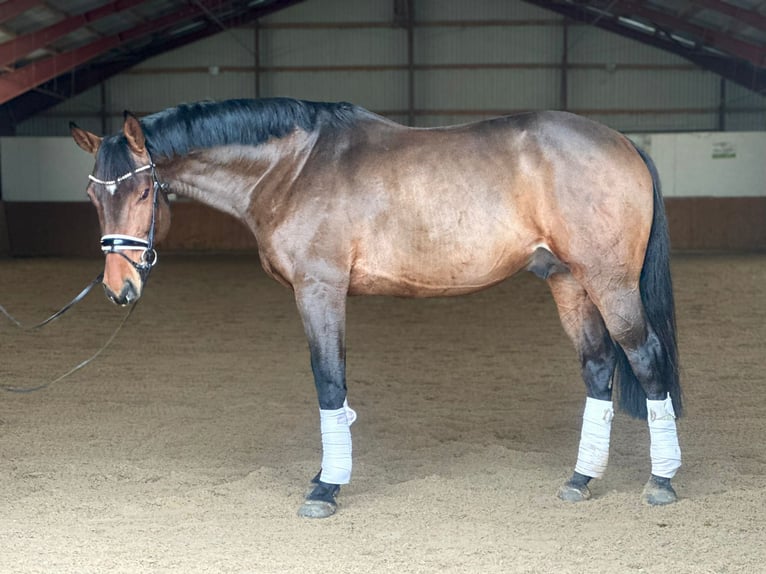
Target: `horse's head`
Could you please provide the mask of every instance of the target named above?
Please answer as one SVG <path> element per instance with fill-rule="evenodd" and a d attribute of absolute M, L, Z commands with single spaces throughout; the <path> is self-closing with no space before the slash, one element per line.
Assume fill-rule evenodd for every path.
<path fill-rule="evenodd" d="M 155 243 L 166 236 L 170 221 L 170 211 L 147 148 L 143 130 L 138 119 L 126 112 L 122 134 L 101 138 L 72 124 L 70 128 L 74 140 L 81 148 L 95 156 L 97 160 L 86 191 L 97 210 L 102 234 L 101 245 L 106 257 L 103 283 L 107 295 L 115 304 L 125 305 L 136 301 L 140 296 L 151 268 L 156 261 Z"/>

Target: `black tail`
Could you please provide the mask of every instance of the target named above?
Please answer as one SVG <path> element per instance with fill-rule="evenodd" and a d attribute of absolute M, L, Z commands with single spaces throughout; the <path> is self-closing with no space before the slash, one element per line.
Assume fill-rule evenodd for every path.
<path fill-rule="evenodd" d="M 645 152 L 636 146 L 638 152 L 645 163 L 652 177 L 654 194 L 653 220 L 640 279 L 639 288 L 647 322 L 659 339 L 663 356 L 658 358 L 659 374 L 671 396 L 676 416 L 680 417 L 682 413 L 682 396 L 680 387 L 674 299 L 669 260 L 670 243 L 667 222 L 658 174 L 653 161 Z M 619 345 L 615 344 L 618 359 L 616 373 L 619 389 L 619 402 L 622 409 L 632 416 L 645 419 L 647 415 L 646 404 L 646 394 L 634 374 L 625 354 Z"/>

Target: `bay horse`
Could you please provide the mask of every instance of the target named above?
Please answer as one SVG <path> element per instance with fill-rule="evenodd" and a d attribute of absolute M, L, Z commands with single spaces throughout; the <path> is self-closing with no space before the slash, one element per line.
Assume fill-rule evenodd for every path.
<path fill-rule="evenodd" d="M 522 114 L 444 128 L 408 128 L 351 104 L 274 98 L 185 104 L 139 119 L 126 111 L 122 133 L 103 138 L 70 124 L 75 143 L 96 157 L 87 192 L 99 215 L 105 261 L 103 284 L 108 298 L 122 306 L 138 300 L 157 256 L 153 246 L 168 232 L 171 217 L 166 191 L 197 200 L 240 219 L 255 235 L 263 269 L 275 280 L 292 289 L 307 339 L 319 406 L 322 443 L 321 467 L 298 513 L 305 517 L 326 517 L 336 512 L 339 488 L 350 481 L 352 466 L 351 424 L 357 415 L 348 405 L 345 369 L 345 316 L 347 295 L 426 297 L 468 294 L 491 286 L 522 270 L 530 271 L 548 282 L 564 329 L 576 348 L 587 393 L 575 473 L 557 491 L 562 500 L 579 501 L 590 498 L 589 480 L 603 476 L 607 464 L 613 408 L 613 380 L 619 388 L 619 405 L 630 415 L 647 420 L 650 433 L 651 474 L 641 497 L 656 506 L 678 500 L 670 480 L 682 464 L 675 420 L 681 411 L 673 290 L 669 264 L 669 238 L 657 171 L 650 157 L 621 134 L 591 120 L 565 112 L 549 111 Z"/>

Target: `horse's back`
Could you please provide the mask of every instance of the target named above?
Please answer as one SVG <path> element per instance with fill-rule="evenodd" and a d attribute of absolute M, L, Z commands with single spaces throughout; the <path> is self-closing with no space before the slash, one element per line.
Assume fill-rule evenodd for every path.
<path fill-rule="evenodd" d="M 412 129 L 369 116 L 347 133 L 333 136 L 338 149 L 326 150 L 332 162 L 324 160 L 306 170 L 318 176 L 306 180 L 333 196 L 325 205 L 324 221 L 343 225 L 318 229 L 313 250 L 327 246 L 328 257 L 334 249 L 350 268 L 350 293 L 426 296 L 472 292 L 499 282 L 528 265 L 539 247 L 549 250 L 565 263 L 575 264 L 601 251 L 601 240 L 620 253 L 635 251 L 635 246 L 614 247 L 626 222 L 648 229 L 651 219 L 651 181 L 638 155 L 625 137 L 595 122 L 564 112 L 537 112 L 446 128 Z M 639 188 L 648 186 L 648 196 Z"/>

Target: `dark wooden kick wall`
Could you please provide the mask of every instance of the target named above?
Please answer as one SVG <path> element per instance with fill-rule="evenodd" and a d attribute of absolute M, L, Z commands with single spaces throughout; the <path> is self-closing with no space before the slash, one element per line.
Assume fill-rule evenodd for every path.
<path fill-rule="evenodd" d="M 90 203 L 70 202 L 5 202 L 5 209 L 10 253 L 15 256 L 87 256 L 100 254 L 100 232 L 96 211 Z M 197 203 L 177 202 L 172 205 L 172 218 L 170 234 L 158 247 L 168 252 L 197 251 L 236 251 L 253 250 L 257 248 L 254 238 L 244 225 L 232 217 Z M 0 232 L 4 228 L 0 221 Z"/>
<path fill-rule="evenodd" d="M 665 202 L 670 230 L 672 248 L 679 250 L 766 250 L 766 197 L 746 197 L 736 198 L 701 197 L 697 198 L 666 198 Z"/>
<path fill-rule="evenodd" d="M 89 203 L 19 202 L 0 202 L 0 255 L 9 254 L 16 256 L 97 256 L 100 252 L 98 223 L 95 211 Z M 706 198 L 667 198 L 666 204 L 673 248 L 678 250 L 766 250 L 766 197 L 736 198 Z M 202 251 L 251 251 L 256 249 L 256 243 L 245 226 L 230 216 L 193 202 L 175 202 L 172 208 L 173 218 L 170 234 L 160 246 L 165 252 Z"/>

